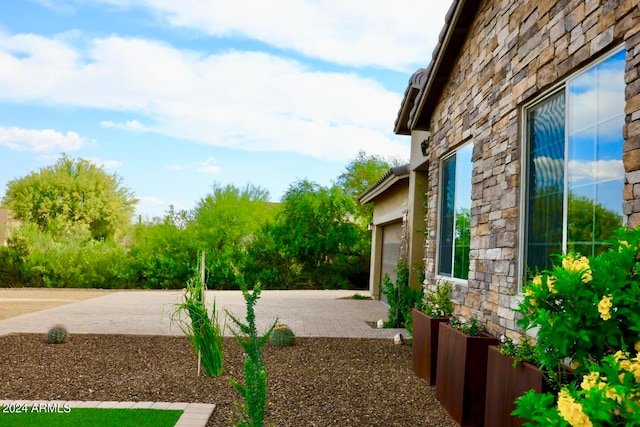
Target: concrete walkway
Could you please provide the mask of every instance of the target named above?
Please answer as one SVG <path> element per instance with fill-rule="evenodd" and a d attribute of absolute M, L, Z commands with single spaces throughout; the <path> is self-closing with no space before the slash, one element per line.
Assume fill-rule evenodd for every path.
<path fill-rule="evenodd" d="M 73 334 L 183 335 L 178 325 L 171 322 L 171 316 L 184 294 L 180 291 L 124 291 L 109 293 L 103 296 L 17 316 L 0 321 L 0 336 L 12 333 L 44 333 L 55 324 L 62 324 Z M 262 331 L 277 318 L 280 323 L 285 323 L 300 337 L 391 338 L 398 332 L 406 334 L 405 330 L 372 328 L 366 323 L 388 318 L 388 307 L 378 301 L 349 299 L 356 291 L 332 290 L 321 291 L 304 290 L 300 291 L 263 291 L 255 307 L 258 326 Z M 240 291 L 208 291 L 206 298 L 209 306 L 216 300 L 218 311 L 222 317 L 225 309 L 242 320 L 245 315 L 245 303 Z M 227 327 L 224 335 L 231 335 L 231 330 Z"/>

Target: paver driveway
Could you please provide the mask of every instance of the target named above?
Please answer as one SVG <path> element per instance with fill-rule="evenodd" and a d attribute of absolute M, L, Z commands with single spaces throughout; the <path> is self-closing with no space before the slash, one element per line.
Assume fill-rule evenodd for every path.
<path fill-rule="evenodd" d="M 181 335 L 180 329 L 169 320 L 176 304 L 181 301 L 183 293 L 179 291 L 126 290 L 110 292 L 88 299 L 0 320 L 0 335 L 19 332 L 43 333 L 56 323 L 63 324 L 72 333 L 159 335 Z M 298 337 L 335 337 L 390 338 L 400 331 L 406 335 L 406 331 L 394 329 L 377 329 L 370 327 L 367 323 L 387 318 L 388 308 L 379 301 L 348 299 L 357 291 L 331 290 L 320 291 L 308 290 L 294 291 L 263 291 L 256 307 L 258 326 L 263 330 L 278 317 L 279 322 L 288 324 Z M 244 299 L 239 291 L 207 291 L 207 303 L 211 304 L 215 298 L 219 311 L 224 308 L 237 317 L 243 318 L 245 314 Z M 227 328 L 225 334 L 231 336 L 231 331 Z M 6 297 L 6 293 L 1 293 L 0 299 Z"/>

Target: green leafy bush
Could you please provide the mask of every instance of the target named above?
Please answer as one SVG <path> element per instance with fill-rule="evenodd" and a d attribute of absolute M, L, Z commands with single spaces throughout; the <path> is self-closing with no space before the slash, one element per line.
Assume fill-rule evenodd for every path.
<path fill-rule="evenodd" d="M 562 368 L 566 359 L 570 359 L 576 374 L 581 374 L 588 362 L 597 362 L 607 355 L 622 349 L 632 348 L 636 341 L 640 341 L 640 266 L 637 261 L 640 256 L 640 230 L 627 231 L 617 230 L 618 239 L 610 241 L 611 249 L 595 257 L 586 258 L 572 252 L 560 258 L 554 268 L 532 278 L 524 287 L 524 298 L 518 310 L 523 316 L 517 323 L 526 330 L 537 328 L 537 342 L 538 362 L 543 369 L 556 371 Z"/>
<path fill-rule="evenodd" d="M 564 427 L 583 427 L 640 426 L 640 360 L 638 354 L 632 357 L 626 352 L 619 351 L 615 354 L 605 356 L 599 364 L 590 362 L 579 386 L 574 384 L 564 385 L 557 396 L 551 393 L 539 394 L 530 391 L 517 400 L 517 408 L 513 415 L 530 420 L 536 425 Z"/>
<path fill-rule="evenodd" d="M 394 284 L 387 275 L 384 276 L 382 294 L 386 295 L 389 306 L 389 316 L 388 321 L 384 325 L 389 328 L 400 328 L 405 327 L 411 334 L 411 311 L 419 302 L 422 294 L 420 290 L 409 287 L 409 269 L 405 261 L 401 260 L 397 263 L 396 272 L 396 280 Z"/>
<path fill-rule="evenodd" d="M 420 309 L 426 314 L 431 317 L 438 318 L 445 318 L 450 316 L 453 312 L 453 306 L 450 295 L 452 290 L 452 284 L 449 282 L 438 282 L 434 291 L 430 292 L 425 291 Z"/>
<path fill-rule="evenodd" d="M 573 252 L 561 257 L 553 268 L 533 277 L 524 288 L 524 298 L 518 310 L 524 317 L 517 323 L 525 329 L 535 328 L 537 332 L 536 361 L 550 376 L 561 391 L 557 394 L 538 394 L 530 392 L 516 401 L 517 409 L 513 413 L 532 422 L 524 425 L 567 426 L 640 426 L 640 362 L 637 354 L 632 358 L 629 349 L 640 350 L 640 230 L 620 230 L 616 231 L 617 239 L 609 241 L 610 249 L 595 257 L 584 257 Z M 570 363 L 574 374 L 583 381 L 579 384 L 567 384 L 559 374 L 566 370 L 566 363 Z"/>
<path fill-rule="evenodd" d="M 131 287 L 132 282 L 129 256 L 120 244 L 111 240 L 94 240 L 86 228 L 80 227 L 58 230 L 54 232 L 42 232 L 34 224 L 26 223 L 14 231 L 11 247 L 24 248 L 21 252 L 22 267 L 25 284 L 38 287 L 119 288 Z"/>

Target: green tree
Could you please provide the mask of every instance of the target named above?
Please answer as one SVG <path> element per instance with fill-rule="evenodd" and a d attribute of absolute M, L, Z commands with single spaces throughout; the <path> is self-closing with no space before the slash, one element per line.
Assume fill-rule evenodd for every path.
<path fill-rule="evenodd" d="M 372 155 L 367 155 L 364 151 L 360 151 L 355 159 L 348 163 L 343 173 L 338 176 L 336 183 L 346 195 L 355 199 L 367 189 L 374 184 L 388 172 L 391 167 L 397 166 L 401 163 L 399 159 L 386 159 L 380 156 Z M 369 223 L 372 217 L 373 207 L 372 203 L 358 208 L 358 213 L 364 218 L 365 224 Z"/>
<path fill-rule="evenodd" d="M 300 279 L 310 286 L 335 287 L 344 287 L 353 285 L 349 279 L 353 280 L 366 269 L 366 251 L 368 247 L 368 236 L 354 220 L 354 215 L 358 210 L 354 199 L 344 194 L 338 186 L 327 188 L 306 180 L 300 180 L 291 185 L 283 198 L 282 207 L 273 230 L 276 239 L 289 257 L 295 258 L 301 269 Z"/>
<path fill-rule="evenodd" d="M 335 183 L 341 187 L 346 195 L 356 198 L 368 188 L 381 178 L 391 167 L 400 165 L 400 159 L 386 159 L 380 156 L 374 155 L 368 155 L 365 151 L 360 151 L 355 159 L 348 163 L 344 172 L 339 175 Z"/>
<path fill-rule="evenodd" d="M 616 212 L 606 208 L 603 204 L 594 202 L 594 200 L 587 197 L 570 193 L 568 199 L 568 233 L 569 241 L 574 243 L 574 249 L 586 256 L 595 256 L 611 246 L 606 240 L 611 238 L 614 234 L 614 230 L 623 226 L 623 217 Z"/>
<path fill-rule="evenodd" d="M 249 184 L 242 188 L 231 185 L 222 186 L 214 182 L 212 192 L 199 201 L 193 213 L 193 220 L 187 227 L 187 231 L 194 231 L 198 249 L 207 251 L 207 268 L 210 282 L 222 287 L 236 287 L 235 275 L 230 266 L 232 262 L 241 265 L 245 262 L 247 248 L 254 236 L 269 219 L 273 218 L 278 208 L 276 204 L 269 202 L 269 192 L 256 185 Z"/>
<path fill-rule="evenodd" d="M 84 159 L 73 159 L 64 154 L 54 165 L 43 168 L 24 177 L 10 181 L 7 185 L 7 190 L 2 202 L 5 207 L 14 210 L 17 219 L 37 224 L 41 230 L 47 231 L 54 227 L 66 229 L 78 226 L 86 227 L 94 239 L 108 239 L 123 231 L 130 223 L 137 201 L 130 190 L 123 186 L 121 179 L 115 174 L 108 174 L 100 167 Z"/>

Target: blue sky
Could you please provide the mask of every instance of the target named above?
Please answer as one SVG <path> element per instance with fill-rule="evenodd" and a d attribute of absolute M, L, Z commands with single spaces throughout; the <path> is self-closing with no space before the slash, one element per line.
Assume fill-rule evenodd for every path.
<path fill-rule="evenodd" d="M 61 153 L 86 158 L 117 174 L 139 200 L 138 213 L 146 217 L 163 214 L 172 203 L 177 209 L 190 209 L 209 192 L 214 182 L 242 186 L 252 183 L 268 190 L 276 202 L 296 179 L 307 179 L 329 186 L 359 152 L 409 159 L 409 137 L 394 135 L 392 129 L 409 78 L 416 69 L 427 66 L 451 1 L 426 0 L 278 0 L 261 2 L 244 0 L 23 0 L 3 2 L 0 18 L 0 196 L 4 195 L 7 183 L 55 162 Z"/>

